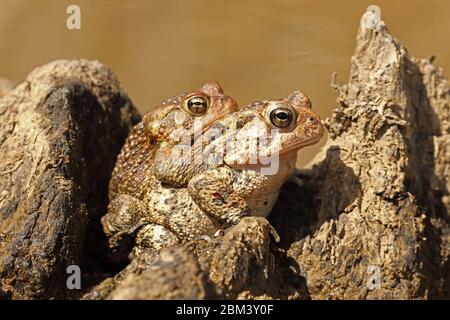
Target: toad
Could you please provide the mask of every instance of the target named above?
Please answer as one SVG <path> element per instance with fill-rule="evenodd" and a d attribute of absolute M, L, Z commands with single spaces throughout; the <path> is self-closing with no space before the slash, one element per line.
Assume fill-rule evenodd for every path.
<path fill-rule="evenodd" d="M 133 128 L 118 156 L 109 185 L 109 204 L 107 213 L 102 218 L 103 229 L 108 238 L 108 254 L 112 260 L 122 260 L 127 251 L 124 244 L 128 241 L 130 230 L 136 223 L 142 209 L 142 200 L 146 192 L 159 184 L 153 173 L 154 156 L 159 148 L 169 149 L 183 140 L 193 141 L 196 135 L 200 134 L 207 129 L 218 119 L 237 110 L 237 104 L 231 97 L 224 95 L 222 87 L 214 80 L 206 83 L 198 90 L 178 95 L 163 102 L 144 115 L 142 121 Z"/>
<path fill-rule="evenodd" d="M 140 211 L 140 221 L 136 226 L 137 234 L 133 254 L 136 255 L 149 248 L 158 250 L 165 247 L 184 242 L 200 237 L 213 235 L 216 231 L 236 223 L 245 215 L 267 216 L 275 203 L 281 186 L 294 172 L 298 149 L 317 143 L 323 135 L 324 128 L 318 115 L 312 111 L 310 100 L 299 90 L 282 99 L 259 101 L 245 107 L 216 121 L 190 149 L 190 153 L 174 148 L 167 149 L 161 148 L 155 158 L 162 160 L 155 163 L 155 171 L 166 172 L 164 179 L 158 181 L 146 194 L 140 208 L 135 211 Z M 186 187 L 169 187 L 166 182 L 182 185 L 187 183 Z M 162 161 L 171 157 L 173 161 Z"/>

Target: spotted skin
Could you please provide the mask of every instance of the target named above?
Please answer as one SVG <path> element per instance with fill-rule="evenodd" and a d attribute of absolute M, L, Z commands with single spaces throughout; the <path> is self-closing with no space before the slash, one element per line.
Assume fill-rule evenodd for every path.
<path fill-rule="evenodd" d="M 139 231 L 136 225 L 145 212 L 145 206 L 142 202 L 147 191 L 157 187 L 159 182 L 154 176 L 154 159 L 159 149 L 168 150 L 184 139 L 190 142 L 195 138 L 196 123 L 201 130 L 206 130 L 217 120 L 228 114 L 237 110 L 237 104 L 231 97 L 224 95 L 223 90 L 217 82 L 211 81 L 206 83 L 198 90 L 178 95 L 165 101 L 143 116 L 143 120 L 133 128 L 118 156 L 109 185 L 109 198 L 110 202 L 107 212 L 102 218 L 103 229 L 108 239 L 108 253 L 112 261 L 125 260 L 129 238 Z M 187 100 L 195 96 L 204 97 L 209 102 L 205 114 L 196 114 L 187 109 Z M 171 161 L 167 158 L 158 161 Z M 164 174 L 159 175 L 164 179 Z"/>
<path fill-rule="evenodd" d="M 317 143 L 323 135 L 324 129 L 319 117 L 312 111 L 309 99 L 302 92 L 295 92 L 283 99 L 259 101 L 245 107 L 215 122 L 210 130 L 218 129 L 222 134 L 212 141 L 207 139 L 201 141 L 200 148 L 191 148 L 191 153 L 201 152 L 203 157 L 201 162 L 187 161 L 176 156 L 174 160 L 159 164 L 159 170 L 164 171 L 170 176 L 170 181 L 181 184 L 187 183 L 187 187 L 175 188 L 159 183 L 143 197 L 147 208 L 146 215 L 143 221 L 164 226 L 168 232 L 176 236 L 179 242 L 185 242 L 199 237 L 213 235 L 217 230 L 236 223 L 246 215 L 268 216 L 277 198 L 281 185 L 287 180 L 294 170 L 298 149 Z M 266 111 L 281 108 L 290 108 L 296 115 L 290 127 L 280 130 L 278 143 L 257 146 L 258 154 L 268 156 L 277 152 L 280 165 L 273 174 L 262 174 L 260 170 L 264 165 L 260 162 L 253 163 L 244 151 L 249 150 L 249 145 L 243 137 L 251 135 L 256 125 L 266 133 L 273 129 Z M 160 232 L 154 236 L 151 229 L 149 232 L 141 232 L 137 237 L 137 243 L 145 244 L 150 248 L 162 247 Z M 237 141 L 232 148 L 222 149 L 226 141 Z M 236 163 L 236 158 L 243 154 L 240 163 Z M 169 157 L 169 153 L 165 153 L 162 159 Z M 134 252 L 141 252 L 143 248 L 137 248 Z M 220 153 L 224 157 L 215 157 Z M 215 161 L 219 158 L 223 161 Z"/>

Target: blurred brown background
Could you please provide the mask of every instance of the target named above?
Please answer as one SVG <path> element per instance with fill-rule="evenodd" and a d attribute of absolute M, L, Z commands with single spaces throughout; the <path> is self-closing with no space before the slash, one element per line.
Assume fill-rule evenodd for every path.
<path fill-rule="evenodd" d="M 118 75 L 125 88 L 140 110 L 144 112 L 162 100 L 183 91 L 198 88 L 205 80 L 214 79 L 219 81 L 227 93 L 243 105 L 257 99 L 281 97 L 296 89 L 304 90 L 313 101 L 313 108 L 324 118 L 330 115 L 336 96 L 329 85 L 332 72 L 337 70 L 339 83 L 346 82 L 356 32 L 361 15 L 370 4 L 380 5 L 382 18 L 396 37 L 408 48 L 411 55 L 422 58 L 434 53 L 437 57 L 436 63 L 445 68 L 447 76 L 450 68 L 450 0 L 331 1 L 296 0 L 276 1 L 248 0 L 131 0 L 127 1 L 99 0 L 0 0 L 0 75 L 20 83 L 33 68 L 55 59 L 66 58 L 78 58 L 97 59 L 109 65 Z M 66 25 L 66 7 L 74 3 L 81 7 L 81 30 L 67 30 Z M 306 163 L 320 146 L 315 146 L 301 151 L 300 164 Z"/>

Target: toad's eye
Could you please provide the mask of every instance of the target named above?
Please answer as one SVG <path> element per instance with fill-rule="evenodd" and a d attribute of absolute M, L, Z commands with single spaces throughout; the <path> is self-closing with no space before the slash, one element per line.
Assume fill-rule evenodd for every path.
<path fill-rule="evenodd" d="M 209 98 L 205 96 L 201 95 L 196 95 L 188 97 L 184 100 L 184 105 L 193 115 L 197 116 L 202 115 L 206 113 L 209 106 Z"/>
<path fill-rule="evenodd" d="M 285 128 L 289 127 L 292 123 L 294 119 L 294 115 L 292 111 L 286 108 L 279 108 L 272 110 L 270 113 L 270 120 L 273 125 L 279 128 Z"/>

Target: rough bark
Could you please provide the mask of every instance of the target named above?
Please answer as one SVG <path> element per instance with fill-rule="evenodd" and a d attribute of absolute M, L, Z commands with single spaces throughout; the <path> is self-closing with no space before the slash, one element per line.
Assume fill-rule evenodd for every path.
<path fill-rule="evenodd" d="M 82 298 L 86 299 L 242 299 L 265 299 L 278 298 L 285 299 L 291 296 L 298 298 L 306 298 L 306 291 L 304 279 L 292 269 L 291 262 L 287 260 L 285 256 L 274 244 L 272 236 L 273 229 L 265 218 L 248 217 L 244 219 L 237 225 L 225 231 L 225 235 L 219 239 L 199 240 L 193 241 L 186 245 L 162 250 L 160 254 L 152 253 L 145 253 L 131 262 L 125 269 L 112 278 L 108 278 Z M 289 287 L 283 285 L 289 282 Z"/>
<path fill-rule="evenodd" d="M 216 289 L 208 279 L 207 274 L 203 272 L 193 254 L 187 248 L 182 247 L 164 250 L 158 255 L 150 253 L 145 254 L 134 260 L 121 272 L 113 278 L 108 278 L 100 285 L 96 287 L 87 294 L 83 299 L 213 299 L 218 297 Z"/>
<path fill-rule="evenodd" d="M 313 168 L 303 172 L 304 186 L 296 191 L 304 202 L 297 210 L 288 210 L 297 193 L 291 189 L 282 195 L 274 217 L 274 224 L 284 236 L 284 245 L 289 256 L 296 260 L 306 279 L 310 296 L 316 299 L 399 299 L 448 297 L 448 242 L 449 138 L 449 87 L 440 70 L 429 60 L 414 60 L 409 57 L 406 50 L 390 34 L 382 22 L 375 28 L 365 28 L 363 22 L 357 35 L 356 48 L 352 61 L 349 83 L 339 88 L 338 107 L 327 122 L 330 138 L 320 155 L 315 158 Z M 373 268 L 379 268 L 381 282 L 379 287 L 368 285 Z M 296 221 L 296 227 L 292 227 L 292 221 Z"/>
<path fill-rule="evenodd" d="M 137 113 L 111 71 L 100 63 L 81 60 L 68 61 L 57 61 L 36 69 L 28 77 L 26 81 L 0 99 L 0 291 L 3 296 L 15 299 L 66 298 L 71 295 L 66 286 L 66 268 L 73 264 L 82 265 L 86 229 L 90 218 L 94 222 L 105 210 L 107 203 L 107 185 L 116 157 L 131 125 L 138 120 Z"/>

